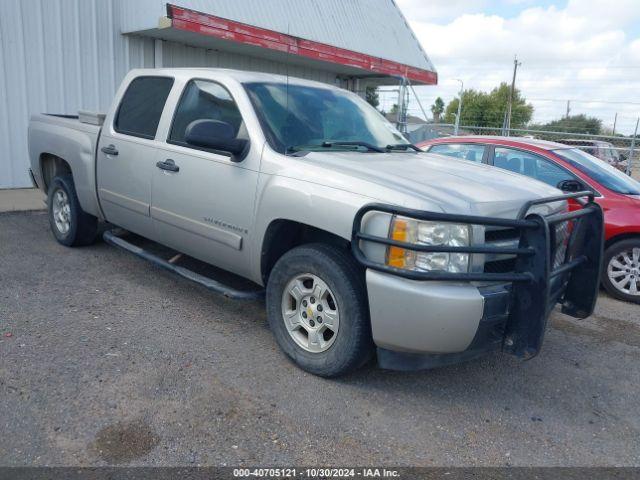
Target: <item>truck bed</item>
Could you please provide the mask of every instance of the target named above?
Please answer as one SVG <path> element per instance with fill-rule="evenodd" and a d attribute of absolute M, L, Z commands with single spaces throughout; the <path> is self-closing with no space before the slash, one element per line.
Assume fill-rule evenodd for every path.
<path fill-rule="evenodd" d="M 38 186 L 46 193 L 48 186 L 47 181 L 52 172 L 47 172 L 43 165 L 50 165 L 45 160 L 54 157 L 64 160 L 69 166 L 74 175 L 77 195 L 83 210 L 97 217 L 101 218 L 96 192 L 95 157 L 96 147 L 101 128 L 100 125 L 87 123 L 86 119 L 99 118 L 98 114 L 87 114 L 81 111 L 79 115 L 43 114 L 35 114 L 31 116 L 29 123 L 29 153 L 31 169 Z"/>
<path fill-rule="evenodd" d="M 37 122 L 52 125 L 58 125 L 67 128 L 71 128 L 75 130 L 97 135 L 101 129 L 101 125 L 90 123 L 86 121 L 82 121 L 80 115 L 55 114 L 53 113 L 44 113 L 42 114 L 35 114 L 30 117 L 30 122 Z"/>

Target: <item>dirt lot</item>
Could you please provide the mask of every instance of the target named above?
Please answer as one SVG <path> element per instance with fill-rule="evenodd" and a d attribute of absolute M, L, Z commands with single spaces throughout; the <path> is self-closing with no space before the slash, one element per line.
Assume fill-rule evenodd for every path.
<path fill-rule="evenodd" d="M 372 365 L 346 379 L 325 380 L 303 373 L 282 356 L 270 335 L 261 302 L 247 303 L 229 301 L 101 242 L 89 248 L 67 249 L 53 242 L 44 213 L 0 214 L 0 465 L 103 465 L 107 464 L 188 465 L 293 465 L 348 464 L 373 465 L 640 465 L 640 307 L 601 296 L 595 317 L 580 322 L 555 313 L 541 356 L 524 364 L 499 352 L 472 363 L 411 374 L 382 371 Z"/>

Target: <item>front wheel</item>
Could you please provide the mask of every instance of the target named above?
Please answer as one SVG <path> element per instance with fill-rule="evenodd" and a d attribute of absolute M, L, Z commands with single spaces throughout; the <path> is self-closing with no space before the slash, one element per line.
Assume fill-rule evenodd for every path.
<path fill-rule="evenodd" d="M 617 242 L 608 248 L 605 253 L 604 258 L 602 282 L 606 290 L 613 296 L 621 300 L 640 303 L 640 239 L 630 239 Z"/>
<path fill-rule="evenodd" d="M 267 286 L 267 311 L 269 324 L 280 347 L 295 363 L 308 372 L 325 377 L 333 377 L 345 374 L 363 365 L 371 356 L 373 351 L 363 271 L 346 250 L 323 244 L 312 244 L 295 248 L 279 259 L 271 272 Z"/>
<path fill-rule="evenodd" d="M 83 211 L 78 200 L 72 175 L 61 175 L 54 178 L 51 183 L 48 193 L 48 210 L 50 226 L 54 236 L 59 243 L 66 246 L 77 246 L 90 244 L 95 240 L 97 229 L 97 218 Z"/>

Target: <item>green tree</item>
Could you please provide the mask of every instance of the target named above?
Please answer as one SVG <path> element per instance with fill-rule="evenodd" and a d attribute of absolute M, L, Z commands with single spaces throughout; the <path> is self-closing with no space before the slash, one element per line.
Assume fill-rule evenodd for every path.
<path fill-rule="evenodd" d="M 464 90 L 462 94 L 462 105 L 460 125 L 498 128 L 502 127 L 510 93 L 510 85 L 502 83 L 488 93 L 472 89 Z M 512 106 L 511 128 L 520 128 L 526 125 L 531 119 L 534 109 L 532 105 L 527 103 L 520 91 L 516 87 Z M 458 106 L 459 99 L 455 98 L 447 105 L 445 113 L 445 122 L 454 124 Z"/>
<path fill-rule="evenodd" d="M 582 114 L 565 117 L 543 124 L 531 126 L 532 128 L 541 130 L 556 131 L 597 135 L 601 133 L 602 129 L 602 120 L 594 117 L 589 117 L 583 114 Z"/>
<path fill-rule="evenodd" d="M 431 111 L 433 115 L 433 119 L 434 123 L 439 123 L 440 119 L 440 116 L 444 111 L 445 104 L 441 97 L 437 97 L 434 102 L 434 103 L 431 107 Z"/>
<path fill-rule="evenodd" d="M 365 89 L 365 98 L 367 102 L 375 108 L 379 107 L 379 95 L 377 89 L 377 87 L 373 86 L 367 86 Z"/>
<path fill-rule="evenodd" d="M 394 115 L 398 113 L 398 108 L 399 108 L 397 104 L 393 104 L 391 108 L 389 113 Z"/>

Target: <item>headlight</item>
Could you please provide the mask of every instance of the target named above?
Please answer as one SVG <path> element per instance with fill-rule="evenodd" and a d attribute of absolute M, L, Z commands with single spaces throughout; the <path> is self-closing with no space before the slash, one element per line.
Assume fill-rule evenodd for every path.
<path fill-rule="evenodd" d="M 437 246 L 468 246 L 470 242 L 470 226 L 463 224 L 443 223 L 427 221 L 420 221 L 405 217 L 393 216 L 388 238 L 403 242 L 422 245 Z M 468 272 L 469 267 L 469 254 L 465 253 L 431 252 L 418 252 L 394 246 L 387 246 L 386 263 L 390 266 L 409 270 L 430 271 Z"/>

